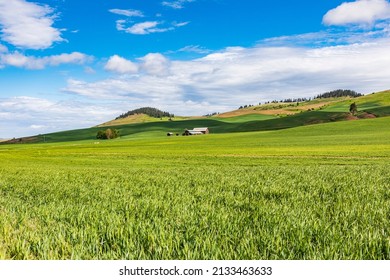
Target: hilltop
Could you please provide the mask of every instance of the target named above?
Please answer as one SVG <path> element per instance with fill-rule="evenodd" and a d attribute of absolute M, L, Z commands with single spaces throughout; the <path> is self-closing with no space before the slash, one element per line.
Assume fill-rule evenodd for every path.
<path fill-rule="evenodd" d="M 167 121 L 171 121 L 175 118 L 177 120 L 189 119 L 189 117 L 175 117 L 174 114 L 160 110 L 156 108 L 150 107 L 144 107 L 133 110 L 131 110 L 117 117 L 113 120 L 100 124 L 96 127 L 105 127 L 123 125 L 128 124 L 141 123 L 152 122 Z"/>
<path fill-rule="evenodd" d="M 119 118 L 91 128 L 60 132 L 11 140 L 6 143 L 58 142 L 96 139 L 97 132 L 103 127 L 112 127 L 118 130 L 122 138 L 145 138 L 162 136 L 169 132 L 181 134 L 186 128 L 190 129 L 194 127 L 209 127 L 212 134 L 222 133 L 277 130 L 309 125 L 341 121 L 345 121 L 390 116 L 390 90 L 357 97 L 344 96 L 340 97 L 319 98 L 298 102 L 272 102 L 255 106 L 250 106 L 229 112 L 214 115 L 207 117 L 163 117 L 157 118 L 141 113 L 136 113 Z M 358 111 L 353 116 L 349 111 L 351 103 L 356 103 Z"/>

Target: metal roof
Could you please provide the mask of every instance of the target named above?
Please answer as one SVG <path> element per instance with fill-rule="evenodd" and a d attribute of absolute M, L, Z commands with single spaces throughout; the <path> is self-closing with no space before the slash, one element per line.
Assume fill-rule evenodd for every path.
<path fill-rule="evenodd" d="M 194 128 L 193 131 L 205 131 L 209 129 L 206 127 L 202 128 Z"/>

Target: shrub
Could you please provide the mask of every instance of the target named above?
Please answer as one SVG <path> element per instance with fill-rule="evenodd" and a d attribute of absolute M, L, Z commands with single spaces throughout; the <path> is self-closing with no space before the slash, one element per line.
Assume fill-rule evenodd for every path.
<path fill-rule="evenodd" d="M 117 129 L 113 129 L 109 128 L 104 131 L 105 130 L 99 130 L 97 133 L 96 138 L 99 139 L 111 139 L 118 138 L 119 136 L 119 131 Z"/>

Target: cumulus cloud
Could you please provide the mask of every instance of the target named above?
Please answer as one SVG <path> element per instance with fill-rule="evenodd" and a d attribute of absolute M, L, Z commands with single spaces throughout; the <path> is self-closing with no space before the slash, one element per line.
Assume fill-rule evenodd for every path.
<path fill-rule="evenodd" d="M 327 25 L 331 25 L 344 26 L 352 24 L 372 24 L 378 20 L 383 20 L 390 19 L 390 3 L 386 0 L 360 0 L 352 2 L 346 2 L 335 8 L 327 12 L 323 18 L 323 23 Z"/>
<path fill-rule="evenodd" d="M 109 12 L 116 14 L 125 16 L 130 17 L 144 17 L 144 13 L 143 15 L 142 11 L 136 10 L 126 9 L 128 10 L 120 9 L 110 9 Z"/>
<path fill-rule="evenodd" d="M 138 72 L 138 66 L 137 64 L 130 61 L 117 55 L 114 55 L 109 59 L 105 66 L 105 70 L 114 72 L 122 74 L 130 73 L 134 73 Z"/>
<path fill-rule="evenodd" d="M 175 9 L 183 9 L 185 4 L 188 3 L 194 2 L 196 0 L 176 0 L 174 1 L 164 1 L 163 0 L 162 5 L 165 6 Z"/>
<path fill-rule="evenodd" d="M 83 64 L 93 59 L 92 58 L 84 54 L 78 52 L 74 52 L 69 54 L 64 54 L 56 55 L 41 57 L 27 56 L 17 51 L 10 53 L 0 54 L 0 65 L 6 66 L 10 66 L 22 68 L 30 69 L 34 70 L 43 69 L 47 66 L 57 66 L 63 64 Z"/>
<path fill-rule="evenodd" d="M 0 0 L 0 22 L 2 37 L 3 40 L 17 47 L 29 49 L 46 49 L 53 45 L 53 43 L 63 41 L 60 30 L 53 27 L 55 17 L 53 9 L 46 5 L 41 5 L 23 0 Z"/>
<path fill-rule="evenodd" d="M 144 71 L 151 75 L 158 76 L 166 76 L 169 72 L 169 61 L 166 57 L 159 53 L 150 53 L 145 56 L 139 59 L 142 62 L 141 67 Z"/>
<path fill-rule="evenodd" d="M 231 47 L 221 51 L 209 54 L 201 58 L 188 61 L 170 60 L 160 54 L 149 54 L 139 60 L 140 71 L 138 75 L 114 77 L 92 83 L 70 80 L 64 90 L 71 93 L 102 99 L 113 99 L 129 101 L 141 105 L 159 104 L 164 108 L 173 108 L 173 104 L 187 104 L 186 107 L 176 108 L 175 114 L 198 115 L 215 111 L 223 111 L 233 109 L 242 104 L 252 104 L 281 98 L 312 97 L 323 92 L 339 88 L 353 89 L 365 93 L 389 88 L 388 78 L 390 75 L 388 50 L 390 46 L 390 39 L 377 39 L 367 43 L 358 43 L 340 46 L 312 47 L 293 47 L 265 46 L 261 45 L 251 48 Z M 191 108 L 190 104 L 208 104 L 203 107 L 198 105 Z"/>
<path fill-rule="evenodd" d="M 106 79 L 89 82 L 78 79 L 69 79 L 63 91 L 78 96 L 89 98 L 91 103 L 71 102 L 55 102 L 44 99 L 25 97 L 18 97 L 0 100 L 0 126 L 17 128 L 11 132 L 24 128 L 22 137 L 26 135 L 26 128 L 30 127 L 31 134 L 36 134 L 39 125 L 47 125 L 49 128 L 41 128 L 43 132 L 90 126 L 106 121 L 130 109 L 145 106 L 152 106 L 181 115 L 201 115 L 217 111 L 222 112 L 234 109 L 243 104 L 251 104 L 283 98 L 312 97 L 320 93 L 339 88 L 352 89 L 364 93 L 388 89 L 390 73 L 388 51 L 390 47 L 390 39 L 382 38 L 363 43 L 357 43 L 338 46 L 314 47 L 288 47 L 259 45 L 251 48 L 231 47 L 206 55 L 201 58 L 186 61 L 170 60 L 161 54 L 153 53 L 136 60 L 139 70 L 136 75 L 119 75 Z M 93 98 L 100 104 L 104 101 L 103 105 L 94 105 Z M 0 137 L 11 137 L 11 135 L 0 135 Z"/>

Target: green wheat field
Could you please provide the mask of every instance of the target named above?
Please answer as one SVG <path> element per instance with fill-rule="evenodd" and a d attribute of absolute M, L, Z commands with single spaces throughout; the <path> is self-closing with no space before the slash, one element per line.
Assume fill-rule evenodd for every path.
<path fill-rule="evenodd" d="M 106 141 L 89 140 L 0 146 L 0 259 L 128 259 L 133 260 L 192 259 L 303 259 L 390 259 L 390 117 L 345 122 L 336 122 L 269 131 L 225 133 L 190 137 L 167 137 L 161 133 L 152 132 Z"/>

